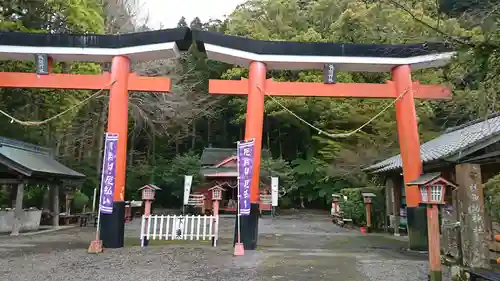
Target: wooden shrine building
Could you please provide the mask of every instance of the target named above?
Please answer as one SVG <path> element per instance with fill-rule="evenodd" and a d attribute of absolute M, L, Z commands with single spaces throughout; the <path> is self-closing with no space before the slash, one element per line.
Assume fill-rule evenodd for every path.
<path fill-rule="evenodd" d="M 232 213 L 236 212 L 237 202 L 237 176 L 238 178 L 237 164 L 236 149 L 228 148 L 204 148 L 201 158 L 201 163 L 202 167 L 200 172 L 204 179 L 204 182 L 201 186 L 193 187 L 192 194 L 204 194 L 205 210 L 209 212 L 212 208 L 212 193 L 208 190 L 218 185 L 224 188 L 220 209 L 221 213 Z M 271 192 L 270 181 L 270 173 L 261 169 L 260 178 L 260 202 L 261 212 L 271 210 L 271 205 L 270 196 Z M 261 151 L 263 159 L 270 158 L 270 152 L 265 149 Z"/>
<path fill-rule="evenodd" d="M 440 213 L 442 229 L 441 245 L 443 253 L 448 256 L 457 257 L 464 254 L 465 261 L 473 259 L 469 256 L 475 251 L 482 253 L 486 263 L 488 249 L 481 249 L 481 245 L 489 245 L 493 249 L 500 249 L 500 243 L 493 242 L 493 236 L 500 231 L 500 222 L 494 220 L 484 208 L 485 204 L 483 184 L 500 172 L 500 112 L 490 116 L 469 122 L 459 126 L 447 129 L 444 134 L 423 144 L 420 150 L 424 173 L 439 172 L 446 179 L 458 184 L 458 190 L 447 190 L 445 199 L 446 203 L 441 209 Z M 405 229 L 407 219 L 405 191 L 402 174 L 401 155 L 396 155 L 371 166 L 366 169 L 382 177 L 386 185 L 386 208 L 391 227 L 398 236 L 400 228 Z M 417 222 L 423 234 L 427 232 L 427 226 L 424 212 Z M 427 243 L 425 239 L 421 248 L 426 249 Z M 464 248 L 460 254 L 460 242 Z"/>
<path fill-rule="evenodd" d="M 40 146 L 6 138 L 0 136 L 0 181 L 2 188 L 10 194 L 10 204 L 13 209 L 7 208 L 0 213 L 1 228 L 6 230 L 12 228 L 11 235 L 18 235 L 20 231 L 27 230 L 37 230 L 40 223 L 41 211 L 31 209 L 25 209 L 23 205 L 23 201 L 25 189 L 32 185 L 40 185 L 47 186 L 50 191 L 52 204 L 50 212 L 52 215 L 53 226 L 57 227 L 59 223 L 59 214 L 60 210 L 59 201 L 60 187 L 65 187 L 72 184 L 77 184 L 76 180 L 82 179 L 86 176 L 67 167 L 55 160 L 51 150 Z"/>

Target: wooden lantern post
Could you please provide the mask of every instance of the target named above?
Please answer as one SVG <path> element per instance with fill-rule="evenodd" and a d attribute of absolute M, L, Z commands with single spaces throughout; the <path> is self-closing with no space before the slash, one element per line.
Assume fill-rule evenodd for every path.
<path fill-rule="evenodd" d="M 212 191 L 212 195 L 213 207 L 212 206 L 213 215 L 215 219 L 213 222 L 213 228 L 217 236 L 218 232 L 217 228 L 219 219 L 219 203 L 222 199 L 222 192 L 226 190 L 219 185 L 217 185 L 209 189 L 209 191 Z M 213 237 L 212 240 L 212 246 L 216 248 L 216 245 L 217 237 Z"/>
<path fill-rule="evenodd" d="M 124 217 L 125 222 L 130 222 L 132 219 L 132 212 L 131 201 L 126 201 L 125 204 L 125 219 Z"/>
<path fill-rule="evenodd" d="M 376 197 L 377 196 L 373 193 L 362 193 L 363 198 L 365 206 L 366 214 L 366 222 L 367 232 L 370 232 L 372 227 L 371 217 L 372 203 L 372 198 Z"/>
<path fill-rule="evenodd" d="M 155 198 L 155 195 L 156 191 L 161 190 L 160 188 L 155 185 L 151 184 L 149 184 L 139 188 L 139 191 L 142 191 L 142 199 L 145 203 L 144 218 L 144 228 L 142 233 L 144 233 L 144 237 L 142 237 L 142 246 L 144 247 L 148 245 L 147 232 L 148 234 L 148 225 L 149 217 L 151 214 L 151 205 Z"/>
<path fill-rule="evenodd" d="M 456 185 L 442 178 L 440 172 L 435 173 L 425 174 L 415 180 L 406 184 L 409 185 L 418 186 L 421 199 L 421 203 L 427 206 L 428 239 L 429 249 L 428 248 L 429 257 L 429 281 L 441 281 L 442 279 L 441 269 L 440 244 L 439 208 L 438 206 L 445 204 L 446 187 L 450 186 L 455 189 L 458 187 Z"/>

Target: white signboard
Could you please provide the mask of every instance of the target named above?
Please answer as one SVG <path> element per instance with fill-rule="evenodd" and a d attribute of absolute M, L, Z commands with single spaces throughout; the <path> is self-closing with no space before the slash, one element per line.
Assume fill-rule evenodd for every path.
<path fill-rule="evenodd" d="M 272 202 L 272 206 L 274 207 L 278 206 L 278 198 L 279 182 L 278 177 L 271 177 L 271 188 L 272 194 L 271 192 Z"/>
<path fill-rule="evenodd" d="M 184 193 L 183 204 L 186 205 L 188 204 L 189 197 L 191 188 L 192 180 L 193 175 L 185 175 L 184 188 Z"/>

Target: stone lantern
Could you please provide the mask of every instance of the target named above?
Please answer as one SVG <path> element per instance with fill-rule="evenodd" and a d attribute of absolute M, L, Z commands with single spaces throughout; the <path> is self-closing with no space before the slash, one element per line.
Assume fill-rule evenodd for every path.
<path fill-rule="evenodd" d="M 437 172 L 422 175 L 418 178 L 406 184 L 408 186 L 418 186 L 421 197 L 421 202 L 427 206 L 428 239 L 429 249 L 429 257 L 430 279 L 432 281 L 437 280 L 441 280 L 442 276 L 441 271 L 440 240 L 439 211 L 439 206 L 445 203 L 446 186 L 450 186 L 455 190 L 457 186 L 441 177 L 441 173 Z"/>

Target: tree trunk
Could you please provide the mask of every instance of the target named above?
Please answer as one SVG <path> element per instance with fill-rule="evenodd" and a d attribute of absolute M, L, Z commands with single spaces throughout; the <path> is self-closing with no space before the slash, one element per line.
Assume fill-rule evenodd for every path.
<path fill-rule="evenodd" d="M 191 145 L 191 149 L 194 150 L 196 145 L 196 122 L 197 121 L 193 120 L 192 129 L 192 134 Z"/>
<path fill-rule="evenodd" d="M 127 163 L 127 167 L 130 168 L 133 166 L 134 156 L 134 152 L 135 152 L 134 148 L 134 144 L 136 139 L 136 135 L 135 134 L 131 134 L 129 143 L 128 144 Z M 150 156 L 151 152 L 151 146 L 148 146 L 146 157 Z"/>
<path fill-rule="evenodd" d="M 207 120 L 207 142 L 210 147 L 211 144 L 211 120 L 209 117 Z"/>
<path fill-rule="evenodd" d="M 280 127 L 278 125 L 278 138 L 279 152 L 280 158 L 283 158 L 283 148 L 282 144 L 281 131 Z"/>
<path fill-rule="evenodd" d="M 270 151 L 271 150 L 271 146 L 270 129 L 270 123 L 269 118 L 270 117 L 266 118 L 266 127 L 267 143 L 267 147 Z"/>

